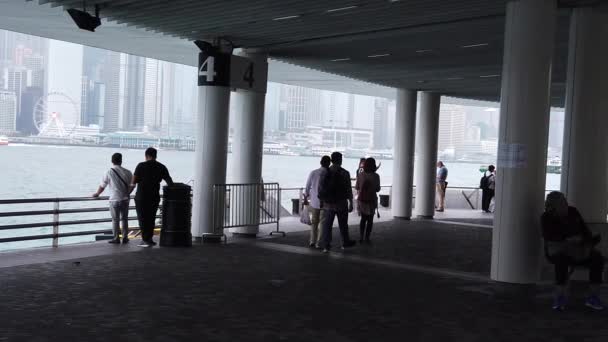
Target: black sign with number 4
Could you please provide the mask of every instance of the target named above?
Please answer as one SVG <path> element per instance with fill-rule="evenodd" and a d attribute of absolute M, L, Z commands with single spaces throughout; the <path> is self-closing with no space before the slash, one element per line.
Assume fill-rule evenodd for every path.
<path fill-rule="evenodd" d="M 223 53 L 216 51 L 199 52 L 198 81 L 198 86 L 217 86 L 230 87 L 230 67 L 231 55 L 229 54 Z"/>

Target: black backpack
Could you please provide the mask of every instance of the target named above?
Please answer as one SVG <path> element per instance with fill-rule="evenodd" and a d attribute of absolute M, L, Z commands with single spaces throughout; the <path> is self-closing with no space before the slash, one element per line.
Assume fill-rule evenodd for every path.
<path fill-rule="evenodd" d="M 339 171 L 329 169 L 325 174 L 322 179 L 319 186 L 318 197 L 321 201 L 330 203 L 334 203 L 346 198 L 346 192 L 342 185 L 342 178 Z"/>
<path fill-rule="evenodd" d="M 480 183 L 479 188 L 485 190 L 487 190 L 489 185 L 489 177 L 485 172 L 484 174 L 480 180 Z"/>

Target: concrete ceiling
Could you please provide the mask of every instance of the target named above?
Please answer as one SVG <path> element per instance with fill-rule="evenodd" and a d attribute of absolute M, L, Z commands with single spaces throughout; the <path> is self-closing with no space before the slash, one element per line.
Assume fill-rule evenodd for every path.
<path fill-rule="evenodd" d="M 191 65 L 195 65 L 197 50 L 191 42 L 196 39 L 211 40 L 220 37 L 237 47 L 263 49 L 272 57 L 270 81 L 378 96 L 395 97 L 391 86 L 440 92 L 445 95 L 463 98 L 493 101 L 499 101 L 504 28 L 505 0 L 294 0 L 171 0 L 87 0 L 87 5 L 91 11 L 94 4 L 99 4 L 104 24 L 94 33 L 78 30 L 63 9 L 82 8 L 83 0 L 43 0 L 39 1 L 13 0 L 0 0 L 0 28 Z M 563 106 L 569 7 L 597 1 L 562 0 L 559 19 L 553 72 L 552 103 L 556 106 Z M 302 66 L 325 72 L 312 72 Z M 351 78 L 370 83 L 351 82 Z"/>

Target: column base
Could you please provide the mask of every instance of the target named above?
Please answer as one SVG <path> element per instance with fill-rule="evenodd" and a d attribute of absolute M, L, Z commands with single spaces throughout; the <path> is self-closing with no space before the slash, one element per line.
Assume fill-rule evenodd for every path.
<path fill-rule="evenodd" d="M 431 220 L 435 217 L 432 215 L 418 215 L 417 218 L 420 219 L 426 219 Z"/>
<path fill-rule="evenodd" d="M 224 238 L 224 235 L 214 234 L 203 234 L 203 236 L 201 237 L 197 237 L 195 238 L 195 242 L 200 243 L 221 243 L 223 238 Z"/>
<path fill-rule="evenodd" d="M 409 220 L 407 221 L 411 220 L 411 217 L 405 217 L 397 216 L 393 216 L 394 219 L 401 220 Z"/>
<path fill-rule="evenodd" d="M 234 237 L 245 238 L 257 238 L 257 234 L 250 233 L 246 233 L 232 232 L 232 236 Z"/>

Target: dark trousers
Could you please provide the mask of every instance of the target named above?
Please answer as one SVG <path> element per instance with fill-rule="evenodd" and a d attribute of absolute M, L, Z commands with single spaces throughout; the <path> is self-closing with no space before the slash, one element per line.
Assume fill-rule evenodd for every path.
<path fill-rule="evenodd" d="M 324 209 L 323 238 L 323 247 L 327 249 L 331 249 L 332 234 L 332 230 L 334 219 L 337 216 L 340 231 L 342 238 L 342 243 L 344 244 L 350 241 L 348 227 L 348 211 L 340 211 L 333 209 Z"/>
<path fill-rule="evenodd" d="M 484 189 L 482 192 L 482 210 L 484 211 L 488 211 L 489 209 L 492 198 L 495 196 L 495 190 L 493 189 Z"/>
<path fill-rule="evenodd" d="M 365 240 L 369 240 L 371 232 L 372 232 L 373 225 L 374 215 L 363 215 L 362 213 L 361 217 L 360 226 L 360 240 L 363 240 L 365 237 Z"/>
<path fill-rule="evenodd" d="M 600 252 L 596 250 L 592 250 L 589 258 L 583 261 L 577 262 L 567 255 L 563 254 L 552 255 L 549 260 L 555 265 L 555 280 L 557 285 L 564 285 L 567 283 L 569 275 L 569 266 L 583 266 L 589 268 L 589 282 L 592 284 L 601 284 L 603 279 L 604 259 Z"/>
<path fill-rule="evenodd" d="M 154 232 L 156 216 L 159 205 L 159 200 L 154 199 L 152 200 L 139 200 L 135 199 L 136 206 L 136 210 L 141 231 L 142 240 L 146 242 L 151 242 Z"/>

